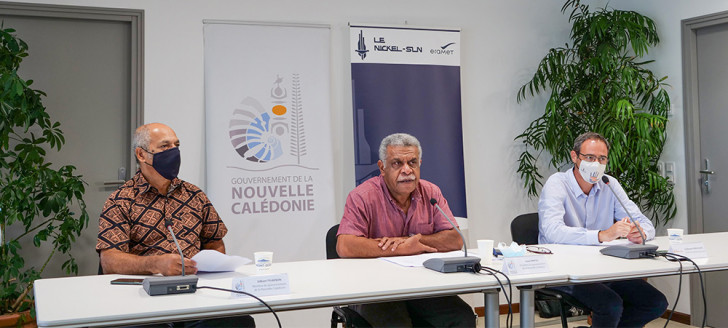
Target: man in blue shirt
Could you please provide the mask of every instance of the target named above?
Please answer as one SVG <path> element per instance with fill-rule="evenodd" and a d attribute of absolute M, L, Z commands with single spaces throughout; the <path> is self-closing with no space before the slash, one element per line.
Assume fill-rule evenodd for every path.
<path fill-rule="evenodd" d="M 611 192 L 601 179 L 607 164 L 609 145 L 607 140 L 598 133 L 588 132 L 576 138 L 573 149 L 570 153 L 574 167 L 566 171 L 553 174 L 544 184 L 538 205 L 539 215 L 539 243 L 571 244 L 580 245 L 597 245 L 623 237 L 634 243 L 643 242 L 637 227 L 615 198 L 619 198 L 639 225 L 648 240 L 654 238 L 655 230 L 650 220 L 643 215 L 635 203 L 630 200 L 616 178 L 607 176 L 617 196 Z M 662 315 L 668 305 L 665 296 L 659 291 L 642 279 L 557 287 L 556 288 L 568 293 L 592 309 L 592 327 L 641 327 Z"/>

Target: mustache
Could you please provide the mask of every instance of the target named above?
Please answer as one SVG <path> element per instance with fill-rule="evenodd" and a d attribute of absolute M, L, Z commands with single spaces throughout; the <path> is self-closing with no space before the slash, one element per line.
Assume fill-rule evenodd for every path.
<path fill-rule="evenodd" d="M 397 180 L 397 182 L 401 182 L 412 181 L 416 179 L 416 176 L 413 174 L 410 175 L 402 177 L 399 177 Z"/>

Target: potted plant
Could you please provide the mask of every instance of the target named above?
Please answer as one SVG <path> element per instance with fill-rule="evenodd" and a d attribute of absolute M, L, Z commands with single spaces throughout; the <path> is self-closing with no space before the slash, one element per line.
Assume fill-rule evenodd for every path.
<path fill-rule="evenodd" d="M 659 40 L 655 24 L 651 19 L 633 11 L 625 11 L 603 8 L 593 12 L 578 0 L 567 0 L 562 9 L 562 13 L 570 12 L 569 20 L 572 24 L 570 36 L 571 44 L 551 49 L 541 61 L 532 79 L 519 89 L 517 99 L 519 103 L 536 94 L 548 92 L 549 96 L 543 115 L 531 123 L 525 131 L 515 138 L 524 144 L 525 150 L 520 154 L 518 171 L 530 196 L 538 196 L 537 185 L 542 185 L 542 175 L 538 167 L 539 157 L 545 152 L 550 155 L 549 166 L 558 169 L 571 164 L 569 155 L 574 139 L 583 132 L 592 131 L 600 133 L 611 142 L 607 171 L 621 182 L 630 198 L 642 207 L 647 215 L 658 223 L 666 223 L 676 215 L 676 209 L 672 184 L 658 173 L 658 163 L 665 144 L 670 100 L 664 88 L 666 77 L 659 77 L 647 68 L 653 60 L 641 60 L 649 48 L 658 44 Z"/>
<path fill-rule="evenodd" d="M 62 266 L 67 274 L 77 274 L 78 266 L 69 251 L 76 238 L 88 224 L 88 216 L 83 198 L 84 192 L 84 183 L 79 175 L 74 175 L 75 167 L 68 165 L 56 168 L 44 159 L 48 151 L 59 151 L 64 143 L 63 132 L 59 129 L 60 123 L 51 120 L 41 101 L 44 92 L 30 88 L 33 80 L 25 80 L 18 76 L 19 65 L 27 55 L 28 45 L 14 35 L 15 29 L 0 27 L 0 265 L 2 277 L 0 281 L 0 315 L 11 314 L 32 310 L 32 289 L 34 280 L 39 279 L 44 269 L 52 257 L 58 253 L 69 256 Z M 21 245 L 32 245 L 36 247 L 48 242 L 52 247 L 40 268 L 26 267 Z"/>

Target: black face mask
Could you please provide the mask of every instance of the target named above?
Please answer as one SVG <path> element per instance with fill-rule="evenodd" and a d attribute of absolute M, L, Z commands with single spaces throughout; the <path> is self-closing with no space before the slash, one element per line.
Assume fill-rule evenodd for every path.
<path fill-rule="evenodd" d="M 160 175 L 166 179 L 172 180 L 178 176 L 181 160 L 180 152 L 178 147 L 174 147 L 167 150 L 160 152 L 156 153 L 152 153 L 147 150 L 143 148 L 142 149 L 151 154 L 153 154 L 153 164 L 149 164 L 145 162 L 145 164 L 152 166 Z"/>

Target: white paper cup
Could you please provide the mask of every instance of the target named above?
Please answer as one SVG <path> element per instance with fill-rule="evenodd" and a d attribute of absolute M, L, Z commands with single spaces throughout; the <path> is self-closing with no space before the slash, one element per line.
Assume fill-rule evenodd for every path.
<path fill-rule="evenodd" d="M 669 228 L 671 229 L 667 229 L 668 237 L 670 243 L 682 243 L 683 229 L 673 228 Z"/>
<path fill-rule="evenodd" d="M 486 240 L 482 239 L 477 241 L 478 249 L 481 260 L 481 264 L 488 265 L 492 264 L 492 258 L 494 242 L 493 240 Z"/>
<path fill-rule="evenodd" d="M 261 273 L 269 271 L 272 265 L 273 256 L 273 252 L 265 251 L 261 251 L 259 252 L 255 252 L 254 254 L 256 269 L 257 273 Z"/>

